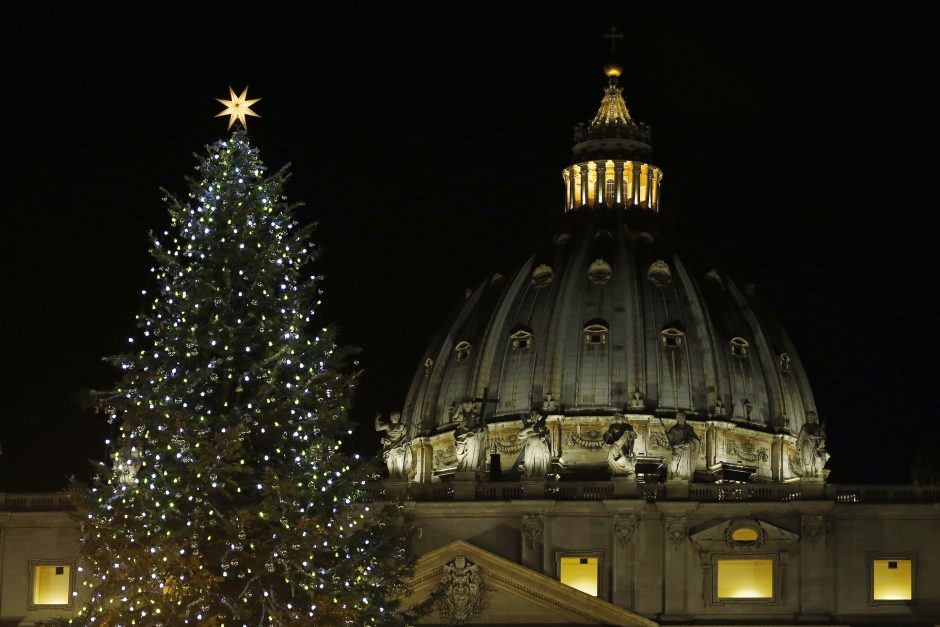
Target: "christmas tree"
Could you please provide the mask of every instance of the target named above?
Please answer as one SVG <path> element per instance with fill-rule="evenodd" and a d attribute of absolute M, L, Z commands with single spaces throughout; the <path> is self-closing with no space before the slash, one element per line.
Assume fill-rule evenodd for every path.
<path fill-rule="evenodd" d="M 349 353 L 335 347 L 333 330 L 317 322 L 321 277 L 305 275 L 314 256 L 310 227 L 299 227 L 283 194 L 286 170 L 269 175 L 243 129 L 208 147 L 185 203 L 167 195 L 172 228 L 152 240 L 154 292 L 148 294 L 149 308 L 140 317 L 128 354 L 113 359 L 125 371 L 117 389 L 102 400 L 116 429 L 110 464 L 101 464 L 91 487 L 73 489 L 83 528 L 82 553 L 90 599 L 73 621 L 85 625 L 226 625 L 392 625 L 404 622 L 394 602 L 408 573 L 405 526 L 393 508 L 374 509 L 366 496 L 368 473 L 340 449 L 352 428 L 347 416 L 356 376 L 349 373 Z"/>

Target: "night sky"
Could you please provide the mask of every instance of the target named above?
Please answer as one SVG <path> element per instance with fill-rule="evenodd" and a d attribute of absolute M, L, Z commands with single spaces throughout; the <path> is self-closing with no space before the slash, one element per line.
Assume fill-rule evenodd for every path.
<path fill-rule="evenodd" d="M 654 163 L 664 170 L 663 199 L 684 237 L 751 280 L 787 328 L 807 369 L 829 434 L 831 481 L 908 481 L 912 451 L 939 446 L 935 321 L 937 176 L 938 30 L 929 14 L 852 3 L 828 10 L 818 3 L 732 11 L 713 4 L 667 8 L 628 2 L 613 14 L 583 1 L 557 8 L 477 2 L 447 4 L 348 3 L 351 8 L 295 11 L 255 2 L 250 9 L 231 3 L 144 10 L 67 5 L 6 13 L 0 44 L 4 68 L 2 184 L 4 374 L 0 490 L 60 489 L 68 475 L 88 476 L 91 461 L 104 458 L 105 416 L 81 408 L 82 390 L 112 388 L 118 374 L 100 358 L 123 351 L 150 282 L 147 232 L 169 226 L 160 186 L 183 196 L 202 146 L 227 135 L 216 99 L 250 84 L 249 96 L 262 98 L 248 129 L 270 169 L 293 163 L 288 198 L 306 203 L 298 219 L 318 222 L 319 272 L 326 275 L 323 317 L 341 330 L 341 341 L 361 347 L 364 374 L 352 417 L 362 424 L 355 441 L 362 453 L 376 450 L 372 414 L 401 408 L 412 375 L 434 333 L 465 293 L 507 259 L 525 253 L 562 205 L 561 169 L 570 163 L 572 126 L 593 117 L 603 91 L 604 32 L 614 23 L 628 36 L 621 45 L 624 94 L 633 117 L 653 126 Z"/>

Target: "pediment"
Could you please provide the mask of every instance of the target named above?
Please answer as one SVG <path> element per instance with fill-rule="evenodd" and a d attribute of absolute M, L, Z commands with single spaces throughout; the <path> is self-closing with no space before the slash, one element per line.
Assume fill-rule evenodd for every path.
<path fill-rule="evenodd" d="M 462 540 L 456 540 L 422 555 L 416 562 L 414 576 L 410 582 L 410 595 L 403 600 L 403 607 L 413 607 L 433 595 L 437 597 L 434 608 L 418 622 L 425 625 L 476 624 L 616 625 L 654 627 L 656 622 L 580 591 Z"/>
<path fill-rule="evenodd" d="M 689 535 L 691 541 L 706 549 L 713 550 L 720 548 L 742 549 L 755 548 L 782 548 L 786 545 L 799 540 L 799 534 L 764 520 L 748 517 L 730 518 L 717 521 L 711 521 L 700 526 Z M 754 531 L 755 539 L 747 541 L 734 541 L 733 536 L 735 531 L 740 529 L 749 529 Z"/>

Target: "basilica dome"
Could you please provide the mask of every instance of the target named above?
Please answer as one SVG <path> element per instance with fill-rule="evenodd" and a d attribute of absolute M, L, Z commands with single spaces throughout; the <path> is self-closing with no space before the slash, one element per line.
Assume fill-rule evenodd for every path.
<path fill-rule="evenodd" d="M 732 272 L 689 247 L 671 233 L 660 213 L 661 170 L 651 162 L 651 129 L 631 118 L 618 83 L 620 72 L 607 71 L 608 81 L 595 119 L 575 129 L 573 163 L 563 170 L 563 215 L 520 264 L 485 278 L 466 298 L 430 344 L 414 376 L 401 417 L 412 440 L 430 446 L 425 480 L 441 478 L 456 467 L 455 432 L 469 423 L 487 432 L 487 451 L 502 454 L 504 470 L 511 472 L 518 434 L 539 414 L 550 437 L 551 461 L 560 474 L 607 467 L 603 437 L 612 424 L 624 424 L 637 434 L 633 453 L 642 467 L 653 468 L 669 455 L 668 431 L 683 414 L 701 444 L 696 450 L 695 480 L 721 480 L 729 469 L 742 469 L 749 479 L 785 481 L 801 473 L 794 439 L 806 422 L 815 423 L 815 406 L 807 377 L 791 341 L 750 285 L 741 283 Z"/>

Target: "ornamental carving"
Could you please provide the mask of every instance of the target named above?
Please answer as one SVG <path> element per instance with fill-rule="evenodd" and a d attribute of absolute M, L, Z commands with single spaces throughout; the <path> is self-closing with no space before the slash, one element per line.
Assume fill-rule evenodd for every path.
<path fill-rule="evenodd" d="M 629 514 L 619 514 L 614 517 L 613 527 L 616 535 L 623 543 L 628 543 L 634 535 L 639 525 L 639 520 L 637 515 L 631 513 Z"/>
<path fill-rule="evenodd" d="M 648 448 L 666 450 L 669 448 L 669 442 L 665 433 L 660 431 L 655 431 L 650 429 L 647 439 Z"/>
<path fill-rule="evenodd" d="M 610 279 L 612 275 L 612 270 L 609 263 L 602 259 L 597 259 L 589 265 L 588 274 L 589 279 L 592 283 L 600 285 L 607 283 Z"/>
<path fill-rule="evenodd" d="M 458 554 L 454 560 L 444 565 L 443 570 L 444 575 L 438 587 L 439 595 L 438 608 L 443 620 L 453 624 L 463 624 L 480 614 L 485 606 L 486 587 L 479 572 L 479 567 L 466 559 L 462 554 Z"/>
<path fill-rule="evenodd" d="M 648 280 L 658 287 L 667 287 L 672 281 L 671 270 L 666 262 L 662 260 L 655 260 L 650 266 L 647 273 Z"/>
<path fill-rule="evenodd" d="M 803 536 L 812 544 L 816 544 L 826 531 L 826 521 L 824 515 L 804 515 L 802 518 L 802 524 Z"/>
<path fill-rule="evenodd" d="M 769 458 L 768 450 L 760 447 L 750 441 L 738 441 L 730 438 L 726 442 L 726 451 L 728 455 L 734 455 L 745 461 L 754 463 L 761 462 L 767 462 Z"/>
<path fill-rule="evenodd" d="M 541 539 L 544 525 L 544 517 L 540 514 L 526 514 L 523 516 L 522 531 L 527 545 L 530 549 Z"/>
<path fill-rule="evenodd" d="M 433 456 L 433 465 L 435 469 L 447 468 L 455 466 L 457 462 L 456 449 L 455 445 L 449 445 L 435 450 Z"/>
<path fill-rule="evenodd" d="M 598 430 L 593 429 L 582 434 L 579 426 L 578 431 L 574 433 L 569 433 L 566 444 L 570 446 L 575 445 L 591 449 L 597 449 L 604 446 L 604 433 Z"/>
<path fill-rule="evenodd" d="M 667 535 L 673 542 L 678 547 L 687 536 L 688 530 L 687 517 L 668 517 L 666 523 L 666 527 Z"/>
<path fill-rule="evenodd" d="M 553 398 L 553 395 L 550 393 L 546 395 L 546 396 L 542 404 L 542 413 L 547 414 L 557 413 L 560 409 L 561 405 L 559 401 Z"/>
<path fill-rule="evenodd" d="M 517 441 L 506 443 L 495 439 L 492 444 L 492 451 L 500 453 L 515 453 L 521 450 L 525 443 L 521 441 Z"/>

